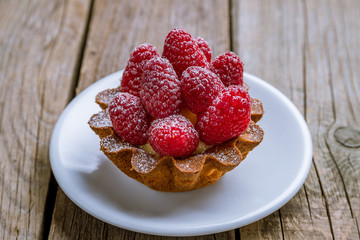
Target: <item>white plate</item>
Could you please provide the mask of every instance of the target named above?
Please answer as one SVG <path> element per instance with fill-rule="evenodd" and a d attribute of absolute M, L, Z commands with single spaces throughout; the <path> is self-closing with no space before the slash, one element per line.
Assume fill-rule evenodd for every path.
<path fill-rule="evenodd" d="M 50 156 L 52 169 L 59 185 L 71 200 L 84 210 L 95 217 L 113 225 L 133 231 L 157 235 L 180 236 L 202 235 L 234 229 L 254 222 L 270 214 L 278 209 L 293 197 L 302 185 L 306 178 L 310 168 L 312 156 L 312 146 L 311 137 L 307 126 L 302 116 L 290 100 L 279 91 L 264 81 L 246 73 L 244 77 L 250 88 L 251 96 L 260 99 L 264 104 L 265 114 L 259 124 L 265 131 L 264 140 L 238 167 L 224 176 L 216 183 L 205 188 L 183 193 L 168 193 L 154 191 L 126 176 L 111 163 L 99 149 L 99 139 L 88 126 L 87 122 L 91 115 L 101 110 L 94 101 L 95 95 L 101 90 L 118 86 L 122 71 L 108 76 L 92 85 L 76 97 L 66 108 L 60 117 L 54 129 L 50 145 Z"/>

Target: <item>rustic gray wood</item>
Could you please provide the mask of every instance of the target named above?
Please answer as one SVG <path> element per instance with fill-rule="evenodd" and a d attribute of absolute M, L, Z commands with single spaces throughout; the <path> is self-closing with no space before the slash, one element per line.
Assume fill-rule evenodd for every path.
<path fill-rule="evenodd" d="M 84 30 L 86 25 L 89 6 L 89 1 L 40 1 L 0 1 L 0 128 L 0 239 L 43 239 L 44 220 L 47 208 L 46 201 L 51 173 L 48 152 L 50 138 L 53 127 L 58 117 L 73 94 L 73 87 L 76 74 Z"/>
<path fill-rule="evenodd" d="M 341 145 L 341 139 L 348 139 L 349 135 L 344 135 L 343 127 L 350 128 L 358 131 L 360 115 L 359 100 L 359 71 L 357 67 L 359 63 L 359 35 L 355 29 L 359 29 L 360 25 L 355 16 L 359 11 L 359 1 L 278 1 L 277 3 L 260 1 L 232 1 L 235 7 L 233 18 L 233 26 L 234 48 L 247 64 L 246 70 L 264 79 L 277 87 L 291 99 L 304 115 L 312 133 L 314 148 L 314 157 L 313 164 L 306 182 L 297 195 L 279 211 L 283 239 L 359 239 L 359 214 L 360 198 L 359 183 L 360 149 L 352 146 Z M 272 216 L 262 220 L 260 228 L 258 223 L 242 228 L 241 233 L 252 231 L 257 238 L 265 238 L 269 232 L 268 223 L 274 221 Z M 353 137 L 349 144 L 356 145 L 356 138 Z M 264 230 L 255 232 L 254 228 Z M 272 239 L 280 238 L 275 235 Z"/>

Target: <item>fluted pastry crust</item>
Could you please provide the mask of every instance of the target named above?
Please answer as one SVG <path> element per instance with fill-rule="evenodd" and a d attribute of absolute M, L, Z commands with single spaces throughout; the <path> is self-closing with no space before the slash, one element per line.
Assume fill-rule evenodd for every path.
<path fill-rule="evenodd" d="M 251 121 L 248 128 L 239 136 L 221 144 L 210 148 L 200 154 L 194 155 L 184 159 L 176 159 L 169 156 L 163 157 L 149 153 L 138 147 L 134 146 L 123 140 L 113 131 L 111 122 L 107 110 L 108 105 L 114 95 L 121 90 L 118 88 L 105 90 L 99 93 L 96 97 L 96 101 L 103 110 L 91 117 L 89 121 L 90 128 L 100 137 L 100 148 L 109 159 L 123 172 L 128 176 L 138 181 L 155 190 L 163 191 L 176 192 L 188 191 L 207 186 L 216 182 L 227 172 L 235 168 L 247 155 L 251 151 L 262 141 L 264 133 L 262 129 L 255 122 L 261 119 L 264 112 L 261 101 L 252 98 L 253 106 L 251 112 Z"/>

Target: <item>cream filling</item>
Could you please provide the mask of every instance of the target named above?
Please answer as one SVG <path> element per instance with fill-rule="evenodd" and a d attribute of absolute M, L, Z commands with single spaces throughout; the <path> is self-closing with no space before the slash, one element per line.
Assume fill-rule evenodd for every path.
<path fill-rule="evenodd" d="M 197 148 L 194 153 L 194 155 L 201 154 L 205 152 L 208 149 L 212 147 L 211 145 L 207 145 L 203 142 L 201 141 L 200 140 Z M 140 146 L 140 148 L 144 150 L 144 151 L 149 153 L 153 155 L 158 155 L 153 149 L 149 142 L 148 142 L 145 144 Z"/>

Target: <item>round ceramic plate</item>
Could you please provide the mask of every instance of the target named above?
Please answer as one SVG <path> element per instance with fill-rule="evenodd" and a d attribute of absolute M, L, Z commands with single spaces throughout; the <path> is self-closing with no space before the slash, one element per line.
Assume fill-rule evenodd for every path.
<path fill-rule="evenodd" d="M 76 97 L 66 108 L 60 117 L 54 129 L 50 145 L 50 154 L 51 164 L 56 180 L 67 196 L 81 208 L 93 216 L 113 225 L 133 231 L 157 235 L 178 236 L 204 235 L 234 229 L 254 222 L 277 210 L 293 197 L 305 181 L 310 168 L 312 156 L 312 143 L 308 128 L 301 114 L 286 96 L 266 82 L 246 73 L 243 77 L 250 87 L 250 93 L 252 97 L 260 99 L 263 103 L 265 114 L 258 124 L 262 127 L 265 133 L 263 141 L 238 167 L 224 175 L 217 183 L 204 188 L 182 193 L 170 193 L 154 191 L 126 176 L 111 163 L 99 149 L 99 139 L 89 127 L 87 123 L 92 114 L 97 113 L 100 109 L 94 101 L 96 94 L 102 90 L 118 86 L 122 70 L 106 77 L 93 84 Z"/>

